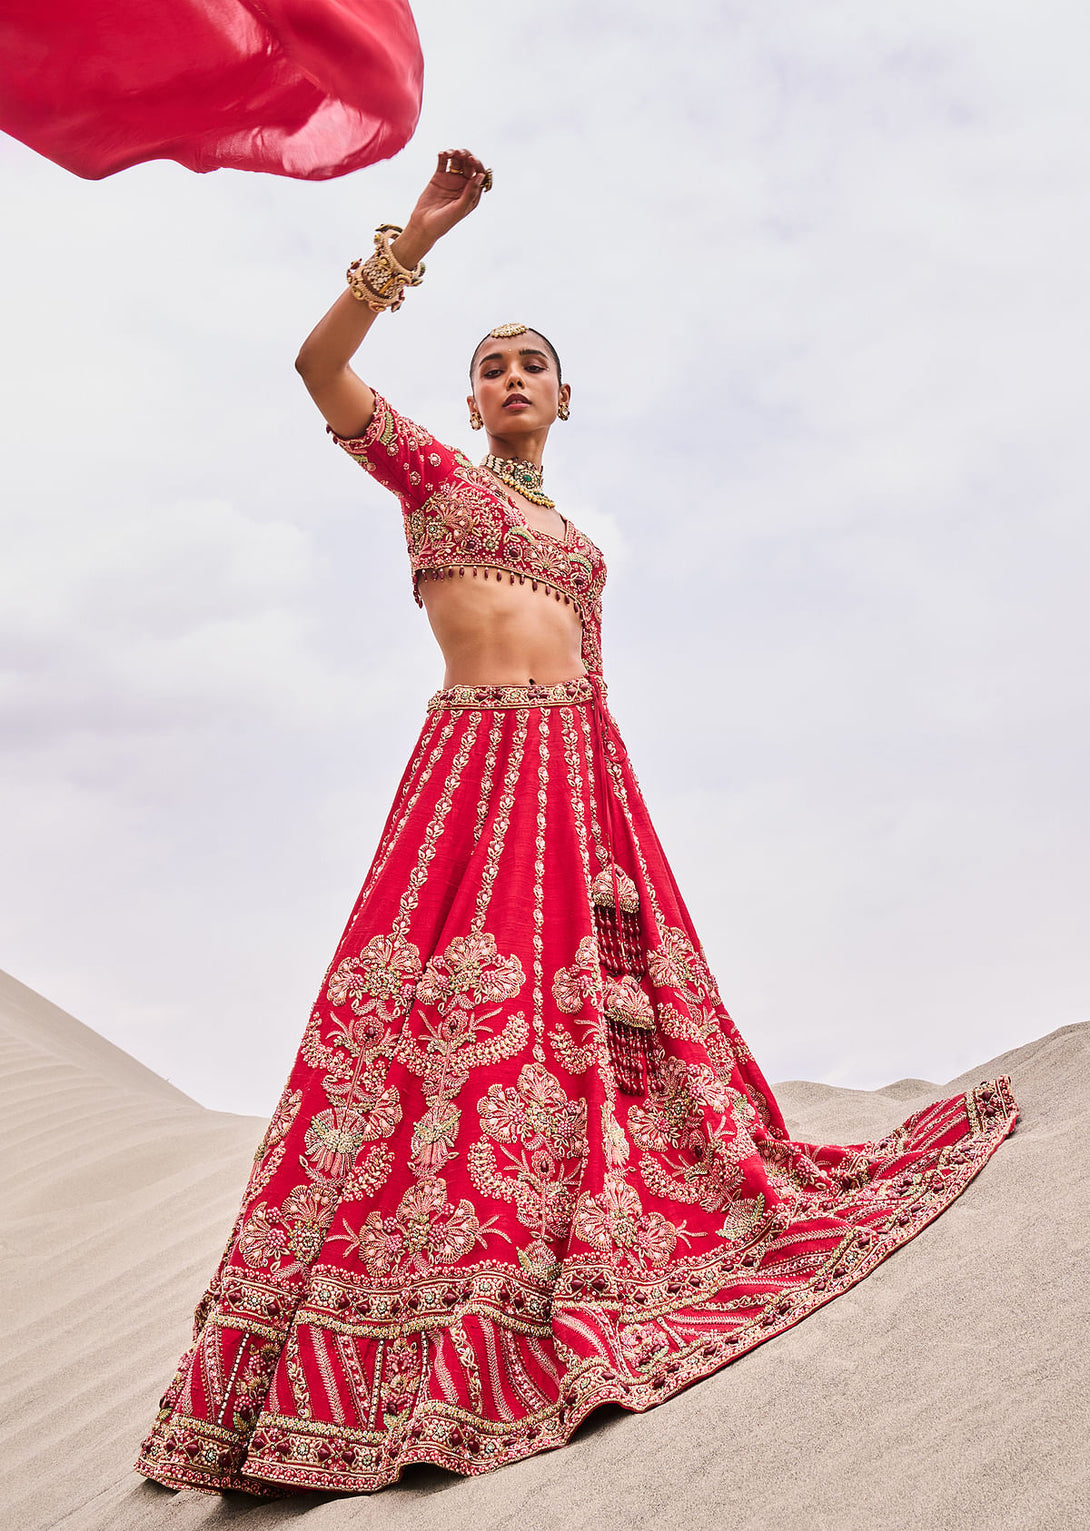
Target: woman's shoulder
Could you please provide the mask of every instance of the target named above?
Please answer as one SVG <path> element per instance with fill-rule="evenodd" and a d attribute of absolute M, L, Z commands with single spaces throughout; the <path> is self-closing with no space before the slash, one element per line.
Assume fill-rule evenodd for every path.
<path fill-rule="evenodd" d="M 470 465 L 467 457 L 458 449 L 443 442 L 425 427 L 397 409 L 380 393 L 372 388 L 374 402 L 370 422 L 357 437 L 341 437 L 327 424 L 326 430 L 337 444 L 356 452 L 371 448 L 385 449 L 391 455 L 396 454 L 399 446 L 416 451 L 425 451 L 434 446 Z"/>
<path fill-rule="evenodd" d="M 440 483 L 472 473 L 474 465 L 461 450 L 441 440 L 425 427 L 397 409 L 380 393 L 372 389 L 374 403 L 371 419 L 362 433 L 354 437 L 341 437 L 328 424 L 326 429 L 337 445 L 388 487 L 411 493 L 414 498 L 434 491 Z"/>

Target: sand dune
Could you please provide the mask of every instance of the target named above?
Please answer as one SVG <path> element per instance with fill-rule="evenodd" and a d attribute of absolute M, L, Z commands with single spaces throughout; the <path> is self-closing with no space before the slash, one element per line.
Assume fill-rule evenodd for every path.
<path fill-rule="evenodd" d="M 907 1080 L 872 1093 L 792 1082 L 777 1089 L 797 1137 L 849 1142 L 880 1134 L 928 1099 L 1005 1071 L 1012 1075 L 1023 1114 L 1016 1132 L 952 1209 L 863 1283 L 798 1326 L 644 1417 L 605 1411 L 588 1422 L 568 1447 L 469 1481 L 421 1467 L 375 1497 L 298 1496 L 274 1503 L 166 1491 L 135 1476 L 130 1463 L 188 1335 L 191 1310 L 222 1248 L 263 1121 L 207 1111 L 32 991 L 0 974 L 6 1341 L 2 1372 L 5 1438 L 2 1527 L 186 1531 L 230 1525 L 260 1531 L 306 1517 L 307 1528 L 443 1526 L 444 1531 L 714 1527 L 785 1531 L 1034 1528 L 1062 1531 L 1090 1526 L 1090 1383 L 1087 1372 L 1090 1193 L 1090 1025 L 1068 1027 L 972 1070 L 948 1087 Z"/>

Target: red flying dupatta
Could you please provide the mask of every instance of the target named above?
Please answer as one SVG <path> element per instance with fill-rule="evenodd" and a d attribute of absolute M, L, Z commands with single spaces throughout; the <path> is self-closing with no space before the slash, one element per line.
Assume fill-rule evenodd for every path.
<path fill-rule="evenodd" d="M 0 128 L 84 179 L 98 179 L 148 159 L 169 158 L 199 172 L 225 167 L 311 179 L 333 178 L 397 153 L 411 137 L 420 112 L 423 64 L 416 27 L 406 0 L 93 0 L 0 0 Z"/>

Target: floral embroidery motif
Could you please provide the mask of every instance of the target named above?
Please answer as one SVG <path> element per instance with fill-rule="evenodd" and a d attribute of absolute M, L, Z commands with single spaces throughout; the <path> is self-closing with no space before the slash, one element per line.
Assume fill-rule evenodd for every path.
<path fill-rule="evenodd" d="M 464 1257 L 479 1243 L 483 1245 L 492 1225 L 481 1223 L 470 1202 L 464 1198 L 455 1205 L 448 1199 L 446 1181 L 436 1177 L 418 1183 L 405 1192 L 395 1214 L 384 1218 L 378 1210 L 371 1213 L 355 1233 L 350 1229 L 331 1240 L 345 1244 L 345 1255 L 356 1254 L 371 1276 L 385 1276 L 405 1267 L 424 1273 L 436 1265 L 452 1265 Z"/>
<path fill-rule="evenodd" d="M 742 1164 L 756 1152 L 752 1138 L 733 1118 L 730 1092 L 707 1065 L 692 1065 L 676 1058 L 666 1059 L 655 1091 L 645 1105 L 631 1108 L 627 1121 L 635 1143 L 650 1156 L 640 1160 L 641 1177 L 653 1194 L 713 1211 L 729 1208 L 743 1184 Z"/>
<path fill-rule="evenodd" d="M 434 1006 L 444 1014 L 456 1008 L 470 1010 L 481 1004 L 497 1004 L 518 994 L 526 976 L 517 957 L 499 958 L 494 936 L 455 937 L 442 955 L 430 959 L 416 994 L 420 1003 Z"/>
<path fill-rule="evenodd" d="M 549 1032 L 549 1039 L 556 1057 L 567 1072 L 573 1075 L 583 1075 L 591 1065 L 597 1053 L 595 1045 L 578 1045 L 566 1030 L 558 1027 Z M 587 1026 L 592 1033 L 596 1030 L 595 1023 L 589 1022 Z"/>
<path fill-rule="evenodd" d="M 535 824 L 533 898 L 533 1055 L 536 1062 L 543 1064 L 545 1060 L 543 1007 L 544 939 L 544 888 L 548 782 L 549 776 L 548 713 L 542 708 L 538 713 L 538 739 L 537 803 Z"/>
<path fill-rule="evenodd" d="M 484 1194 L 513 1201 L 519 1223 L 535 1232 L 534 1244 L 520 1258 L 534 1270 L 551 1269 L 555 1262 L 548 1242 L 562 1238 L 570 1228 L 580 1170 L 587 1151 L 585 1101 L 569 1099 L 553 1074 L 537 1062 L 524 1064 L 514 1088 L 494 1083 L 477 1103 L 483 1137 L 470 1150 L 468 1170 L 475 1184 Z"/>
<path fill-rule="evenodd" d="M 668 1335 L 656 1322 L 627 1324 L 621 1329 L 620 1342 L 623 1355 L 635 1372 L 642 1372 L 660 1358 L 669 1354 L 670 1342 Z"/>
<path fill-rule="evenodd" d="M 410 1167 L 413 1174 L 425 1178 L 437 1174 L 453 1155 L 462 1111 L 449 1100 L 441 1099 L 427 1109 L 413 1126 Z"/>
<path fill-rule="evenodd" d="M 342 1199 L 346 1202 L 364 1200 L 374 1196 L 387 1179 L 393 1167 L 394 1157 L 390 1149 L 382 1145 L 376 1145 L 359 1156 L 346 1177 L 341 1188 Z"/>
<path fill-rule="evenodd" d="M 363 1141 L 390 1136 L 401 1118 L 401 1104 L 396 1088 L 380 1090 L 376 1085 L 374 1095 L 368 1096 L 365 1080 L 359 1094 L 368 1104 L 364 1111 L 353 1106 L 341 1106 L 316 1113 L 309 1121 L 301 1163 L 308 1174 L 321 1180 L 342 1180 L 354 1163 Z"/>
<path fill-rule="evenodd" d="M 461 1089 L 471 1070 L 516 1054 L 526 1040 L 527 1022 L 522 1012 L 510 1013 L 499 1035 L 493 1035 L 488 1023 L 502 1013 L 503 1002 L 517 997 L 526 980 L 518 957 L 501 958 L 492 935 L 455 937 L 445 952 L 430 959 L 417 990 L 417 1002 L 439 1012 L 434 1020 L 422 1012 L 421 1025 L 423 1046 L 405 1032 L 398 1051 L 399 1059 L 422 1078 L 426 1095 L 452 1096 Z M 482 1031 L 486 1040 L 477 1040 Z"/>
<path fill-rule="evenodd" d="M 628 1113 L 628 1126 L 638 1147 L 649 1151 L 664 1152 L 687 1141 L 704 1120 L 702 1104 L 693 1090 L 688 1066 L 680 1059 L 672 1057 L 666 1060 L 661 1071 L 659 1088 L 644 1106 L 633 1106 Z"/>
<path fill-rule="evenodd" d="M 248 1266 L 263 1269 L 290 1254 L 306 1264 L 312 1260 L 320 1247 L 334 1209 L 334 1198 L 328 1189 L 310 1186 L 299 1186 L 287 1196 L 279 1209 L 269 1209 L 263 1201 L 250 1212 L 238 1240 L 239 1253 Z"/>
<path fill-rule="evenodd" d="M 573 1015 L 602 1008 L 602 976 L 597 955 L 597 946 L 593 937 L 585 936 L 580 940 L 574 960 L 570 966 L 558 968 L 554 977 L 552 991 L 557 1007 L 566 1014 Z"/>
<path fill-rule="evenodd" d="M 677 1244 L 680 1230 L 657 1211 L 645 1212 L 638 1192 L 622 1179 L 611 1175 L 599 1196 L 584 1195 L 580 1198 L 575 1225 L 576 1236 L 605 1253 L 616 1252 L 632 1262 L 660 1266 L 667 1264 Z"/>
<path fill-rule="evenodd" d="M 710 976 L 705 962 L 686 933 L 677 927 L 664 930 L 662 944 L 648 953 L 648 971 L 655 986 L 675 988 L 698 1002 L 708 998 L 710 990 Z"/>
<path fill-rule="evenodd" d="M 395 933 L 373 938 L 358 956 L 345 958 L 337 967 L 328 983 L 327 997 L 333 1006 L 349 1005 L 355 1015 L 363 1017 L 385 1006 L 384 1013 L 389 1016 L 403 1014 L 411 1000 L 413 988 L 421 977 L 420 955 L 416 947 Z"/>

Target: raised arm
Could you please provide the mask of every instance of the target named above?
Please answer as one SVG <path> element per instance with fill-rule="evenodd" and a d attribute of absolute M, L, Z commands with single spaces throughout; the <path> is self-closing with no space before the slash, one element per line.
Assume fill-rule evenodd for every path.
<path fill-rule="evenodd" d="M 379 314 L 347 287 L 305 340 L 294 363 L 323 417 L 339 437 L 361 436 L 370 423 L 374 408 L 374 393 L 348 365 Z M 435 173 L 424 188 L 402 233 L 393 241 L 389 251 L 399 265 L 412 271 L 440 238 L 478 206 L 487 173 L 481 161 L 466 151 L 440 152 Z"/>

